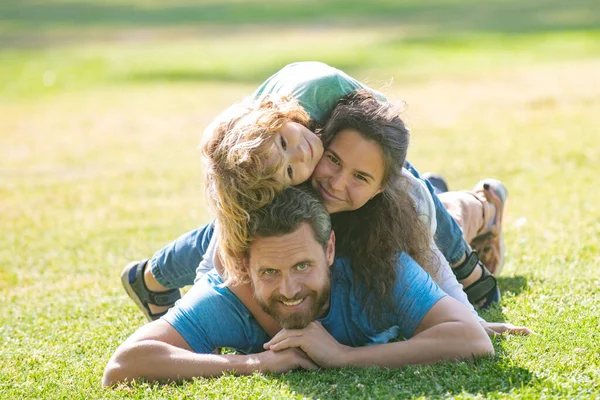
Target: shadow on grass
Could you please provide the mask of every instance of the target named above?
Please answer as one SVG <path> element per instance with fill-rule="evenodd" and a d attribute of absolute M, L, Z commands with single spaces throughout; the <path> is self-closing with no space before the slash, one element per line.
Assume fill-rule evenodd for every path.
<path fill-rule="evenodd" d="M 358 368 L 360 367 L 325 369 L 312 371 L 298 370 L 283 374 L 255 374 L 249 377 L 238 377 L 228 373 L 218 379 L 200 378 L 191 384 L 199 386 L 196 394 L 206 397 L 217 394 L 221 396 L 235 396 L 235 391 L 242 387 L 249 388 L 245 394 L 249 398 L 261 398 L 270 391 L 278 398 L 299 396 L 305 398 L 337 399 L 362 398 L 413 398 L 417 397 L 434 398 L 465 394 L 484 396 L 491 394 L 509 393 L 515 389 L 535 388 L 547 384 L 544 380 L 527 369 L 516 365 L 505 353 L 501 339 L 494 339 L 495 357 L 486 357 L 470 362 L 456 362 L 450 361 L 427 366 L 408 366 L 396 369 L 375 367 Z M 167 382 L 159 383 L 140 380 L 132 386 L 145 389 L 152 388 L 181 387 L 190 384 L 186 382 Z"/>
<path fill-rule="evenodd" d="M 517 275 L 510 277 L 497 277 L 498 284 L 502 293 L 510 292 L 514 295 L 519 295 L 522 291 L 528 287 L 527 279 L 523 276 Z"/>
<path fill-rule="evenodd" d="M 489 393 L 500 392 L 506 393 L 516 388 L 540 385 L 540 378 L 535 376 L 527 369 L 515 366 L 509 358 L 505 357 L 497 342 L 496 346 L 497 356 L 493 358 L 486 358 L 471 362 L 447 362 L 432 366 L 412 366 L 399 369 L 372 368 L 349 368 L 334 370 L 310 372 L 299 372 L 278 376 L 276 379 L 282 382 L 299 395 L 309 398 L 379 398 L 442 397 L 467 393 L 474 395 L 485 395 Z"/>
<path fill-rule="evenodd" d="M 498 277 L 497 280 L 502 295 L 506 295 L 510 293 L 511 295 L 516 296 L 526 289 L 528 285 L 526 278 L 524 276 L 516 275 L 518 276 L 506 277 Z M 489 322 L 512 323 L 506 317 L 501 306 L 496 304 L 491 307 L 487 310 L 480 310 L 479 313 L 482 318 Z"/>
<path fill-rule="evenodd" d="M 596 0 L 532 0 L 524 3 L 518 0 L 482 2 L 467 0 L 449 2 L 438 0 L 423 2 L 400 2 L 392 0 L 374 0 L 370 2 L 341 0 L 333 0 L 325 2 L 315 0 L 278 2 L 274 1 L 263 1 L 179 2 L 175 4 L 157 4 L 150 6 L 144 2 L 134 0 L 105 3 L 97 1 L 87 2 L 73 0 L 62 2 L 17 1 L 0 3 L 0 26 L 8 26 L 16 35 L 12 33 L 11 45 L 19 46 L 19 35 L 44 37 L 44 32 L 67 28 L 76 30 L 105 28 L 110 31 L 126 28 L 198 28 L 204 26 L 221 26 L 229 30 L 250 27 L 273 28 L 278 27 L 284 30 L 295 27 L 336 26 L 356 27 L 385 26 L 406 29 L 412 28 L 429 35 L 451 35 L 457 33 L 517 33 L 596 29 L 598 21 L 592 9 L 599 9 Z M 64 36 L 46 39 L 46 45 L 51 45 L 53 40 L 69 40 Z M 78 34 L 76 40 L 85 39 Z"/>

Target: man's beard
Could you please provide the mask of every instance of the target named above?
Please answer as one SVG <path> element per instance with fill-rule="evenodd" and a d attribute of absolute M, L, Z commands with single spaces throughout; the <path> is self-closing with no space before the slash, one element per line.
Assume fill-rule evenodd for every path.
<path fill-rule="evenodd" d="M 331 289 L 330 284 L 330 277 L 326 274 L 326 280 L 320 292 L 314 291 L 304 291 L 297 295 L 295 299 L 288 299 L 280 295 L 276 295 L 266 300 L 259 298 L 254 292 L 254 297 L 264 311 L 275 319 L 279 323 L 282 328 L 289 329 L 300 329 L 304 328 L 311 322 L 315 321 L 319 316 L 324 307 L 329 301 Z M 281 313 L 281 308 L 286 307 L 281 303 L 281 299 L 289 302 L 300 298 L 304 298 L 303 303 L 303 309 L 297 312 Z"/>

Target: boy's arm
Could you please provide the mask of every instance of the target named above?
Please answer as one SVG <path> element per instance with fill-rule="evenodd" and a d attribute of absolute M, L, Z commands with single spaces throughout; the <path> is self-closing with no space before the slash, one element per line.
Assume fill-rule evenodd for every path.
<path fill-rule="evenodd" d="M 305 354 L 297 349 L 288 349 L 292 351 L 276 353 L 269 351 L 253 355 L 234 355 L 200 354 L 193 352 L 190 346 L 177 331 L 167 322 L 163 320 L 157 320 L 142 327 L 126 340 L 116 351 L 110 359 L 105 369 L 102 381 L 104 386 L 111 386 L 117 383 L 143 378 L 150 380 L 168 380 L 175 381 L 188 378 L 217 376 L 225 372 L 234 372 L 240 374 L 250 374 L 255 371 L 266 371 L 280 373 L 297 368 L 313 369 L 317 367 Z"/>

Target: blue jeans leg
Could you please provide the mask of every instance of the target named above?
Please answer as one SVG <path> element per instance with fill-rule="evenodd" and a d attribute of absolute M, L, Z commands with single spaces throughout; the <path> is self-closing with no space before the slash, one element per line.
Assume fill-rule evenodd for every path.
<path fill-rule="evenodd" d="M 463 240 L 462 231 L 460 227 L 447 211 L 437 196 L 433 187 L 430 182 L 422 178 L 417 170 L 406 160 L 405 167 L 416 177 L 425 183 L 432 196 L 436 211 L 436 218 L 437 226 L 435 238 L 436 243 L 441 251 L 449 262 L 451 266 L 459 262 L 463 255 L 470 252 L 470 246 Z"/>
<path fill-rule="evenodd" d="M 149 263 L 152 273 L 158 282 L 162 285 L 168 288 L 182 288 L 185 286 L 193 284 L 196 277 L 196 270 L 201 261 L 211 239 L 214 229 L 214 223 L 210 223 L 202 227 L 184 234 L 154 254 Z"/>

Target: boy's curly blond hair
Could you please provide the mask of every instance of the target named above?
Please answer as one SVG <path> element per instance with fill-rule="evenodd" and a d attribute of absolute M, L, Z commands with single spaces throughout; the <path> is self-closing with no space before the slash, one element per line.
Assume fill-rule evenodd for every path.
<path fill-rule="evenodd" d="M 226 284 L 233 285 L 248 282 L 248 275 L 241 262 L 246 253 L 249 241 L 248 232 L 249 214 L 254 211 L 270 203 L 278 192 L 286 186 L 274 177 L 281 165 L 281 161 L 268 163 L 273 149 L 275 134 L 286 122 L 296 122 L 308 127 L 310 122 L 310 117 L 298 102 L 289 97 L 268 95 L 252 101 L 248 100 L 232 105 L 206 128 L 201 145 L 201 150 L 205 165 L 205 187 L 207 200 L 216 213 L 220 231 L 219 254 L 224 268 L 223 277 Z"/>

